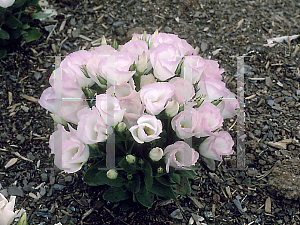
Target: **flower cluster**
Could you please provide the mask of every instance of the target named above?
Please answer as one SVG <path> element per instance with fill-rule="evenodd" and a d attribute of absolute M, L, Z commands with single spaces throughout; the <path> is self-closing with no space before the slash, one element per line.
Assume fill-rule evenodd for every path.
<path fill-rule="evenodd" d="M 49 81 L 51 86 L 44 91 L 39 101 L 41 106 L 53 113 L 54 120 L 58 122 L 58 130 L 52 134 L 49 141 L 51 150 L 55 157 L 55 165 L 66 172 L 72 173 L 80 170 L 89 158 L 96 158 L 95 163 L 87 171 L 84 180 L 91 185 L 109 184 L 112 189 L 104 194 L 105 198 L 111 201 L 128 199 L 127 192 L 133 192 L 133 199 L 146 206 L 151 206 L 150 199 L 152 194 L 165 197 L 174 198 L 174 192 L 166 193 L 160 186 L 179 186 L 183 184 L 183 180 L 194 177 L 193 169 L 197 164 L 200 154 L 205 157 L 217 160 L 222 160 L 221 156 L 232 154 L 234 142 L 229 134 L 224 131 L 216 132 L 222 127 L 223 119 L 235 116 L 236 100 L 233 93 L 226 89 L 225 84 L 222 80 L 223 71 L 216 61 L 207 60 L 197 55 L 197 51 L 184 40 L 175 35 L 156 32 L 152 35 L 142 35 L 134 34 L 132 40 L 120 47 L 115 41 L 112 46 L 107 45 L 103 36 L 101 46 L 89 51 L 82 50 L 72 53 L 63 60 L 59 68 L 52 73 Z M 125 170 L 123 171 L 112 169 L 107 171 L 96 169 L 105 162 L 106 145 L 111 137 L 114 142 L 116 153 L 116 166 Z M 123 186 L 128 187 L 121 196 L 117 197 L 111 193 Z M 135 183 L 137 189 L 127 186 L 128 181 Z"/>

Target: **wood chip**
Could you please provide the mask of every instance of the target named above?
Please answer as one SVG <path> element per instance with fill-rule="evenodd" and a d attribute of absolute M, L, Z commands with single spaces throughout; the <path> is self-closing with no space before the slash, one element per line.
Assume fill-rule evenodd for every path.
<path fill-rule="evenodd" d="M 14 154 L 24 160 L 31 162 L 33 162 L 33 161 L 21 155 L 17 152 L 14 153 Z"/>
<path fill-rule="evenodd" d="M 12 92 L 8 92 L 8 97 L 9 105 L 11 105 L 13 99 L 12 98 Z"/>
<path fill-rule="evenodd" d="M 5 169 L 6 169 L 10 167 L 15 164 L 18 160 L 18 158 L 12 158 L 12 160 L 11 158 L 5 166 L 4 165 Z"/>
<path fill-rule="evenodd" d="M 202 204 L 195 198 L 191 196 L 188 196 L 192 201 L 194 205 L 200 209 L 203 209 L 205 206 Z"/>
<path fill-rule="evenodd" d="M 225 189 L 225 190 L 227 194 L 230 199 L 232 198 L 232 194 L 231 193 L 230 188 L 228 185 Z"/>
<path fill-rule="evenodd" d="M 82 221 L 83 220 L 92 213 L 93 209 L 92 207 L 91 209 L 84 213 L 82 217 Z"/>
<path fill-rule="evenodd" d="M 64 28 L 66 24 L 66 20 L 64 20 L 61 25 L 59 29 L 59 32 L 61 32 Z"/>
<path fill-rule="evenodd" d="M 81 35 L 77 36 L 88 41 L 92 42 L 93 40 L 83 35 Z"/>
<path fill-rule="evenodd" d="M 271 142 L 268 142 L 268 145 L 275 148 L 280 149 L 287 149 L 287 147 L 286 143 L 274 142 L 275 143 Z"/>
<path fill-rule="evenodd" d="M 299 49 L 299 45 L 297 45 L 293 53 L 291 54 L 296 55 Z"/>
<path fill-rule="evenodd" d="M 34 97 L 23 94 L 20 95 L 20 96 L 32 102 L 38 103 L 38 100 L 40 100 Z"/>
<path fill-rule="evenodd" d="M 33 198 L 37 200 L 39 199 L 38 196 L 34 195 L 36 194 L 30 192 L 28 195 L 28 196 Z"/>
<path fill-rule="evenodd" d="M 95 11 L 100 9 L 104 6 L 103 5 L 99 5 L 101 6 L 97 6 L 92 9 Z"/>
<path fill-rule="evenodd" d="M 271 213 L 271 199 L 269 196 L 266 200 L 265 205 L 265 212 L 270 213 Z"/>
<path fill-rule="evenodd" d="M 237 28 L 235 29 L 237 29 L 241 26 L 244 21 L 244 19 L 241 19 L 238 23 Z"/>

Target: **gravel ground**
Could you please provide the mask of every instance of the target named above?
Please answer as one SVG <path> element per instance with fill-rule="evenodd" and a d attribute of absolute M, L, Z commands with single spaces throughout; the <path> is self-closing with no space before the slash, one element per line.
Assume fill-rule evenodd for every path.
<path fill-rule="evenodd" d="M 6 196 L 17 195 L 16 209 L 25 208 L 28 214 L 29 224 L 98 224 L 187 224 L 194 219 L 196 224 L 300 224 L 300 171 L 299 167 L 300 141 L 300 86 L 299 56 L 300 38 L 286 38 L 286 41 L 267 46 L 267 39 L 299 34 L 300 2 L 291 0 L 223 1 L 168 0 L 84 1 L 61 0 L 48 2 L 59 14 L 50 20 L 34 22 L 43 34 L 40 40 L 19 46 L 11 46 L 11 53 L 0 63 L 0 96 L 0 192 Z M 198 175 L 191 183 L 193 193 L 189 196 L 181 196 L 178 201 L 157 201 L 151 210 L 135 205 L 127 211 L 123 212 L 119 204 L 105 202 L 102 198 L 104 187 L 89 187 L 82 182 L 83 171 L 75 174 L 66 174 L 54 169 L 53 160 L 47 142 L 54 128 L 51 117 L 37 102 L 43 90 L 49 86 L 48 80 L 54 68 L 55 56 L 63 56 L 80 49 L 89 49 L 100 44 L 99 39 L 104 35 L 110 44 L 115 37 L 120 45 L 130 40 L 132 33 L 141 33 L 145 30 L 152 34 L 157 28 L 161 32 L 176 34 L 185 39 L 194 47 L 198 46 L 202 57 L 217 60 L 224 70 L 224 80 L 231 91 L 236 93 L 237 75 L 237 56 L 244 56 L 245 106 L 245 131 L 246 137 L 245 170 L 235 169 L 237 161 L 236 154 L 225 158 L 223 162 L 214 164 L 202 161 L 203 168 L 198 171 Z M 236 139 L 236 126 L 234 118 L 224 122 L 224 128 Z M 17 162 L 7 169 L 3 167 L 13 158 L 17 158 Z"/>

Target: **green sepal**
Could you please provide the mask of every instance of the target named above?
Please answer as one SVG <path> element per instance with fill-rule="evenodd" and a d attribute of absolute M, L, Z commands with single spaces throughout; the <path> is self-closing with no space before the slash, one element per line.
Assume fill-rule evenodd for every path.
<path fill-rule="evenodd" d="M 18 225 L 27 225 L 27 215 L 25 211 L 19 220 L 17 224 Z"/>
<path fill-rule="evenodd" d="M 127 190 L 120 187 L 111 187 L 107 189 L 103 195 L 103 199 L 110 202 L 117 202 L 121 201 L 126 200 L 132 197 L 132 194 Z"/>

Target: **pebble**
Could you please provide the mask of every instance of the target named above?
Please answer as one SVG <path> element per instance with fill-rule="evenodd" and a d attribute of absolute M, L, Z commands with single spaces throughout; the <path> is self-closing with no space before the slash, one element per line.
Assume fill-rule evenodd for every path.
<path fill-rule="evenodd" d="M 272 113 L 273 118 L 277 118 L 281 115 L 277 113 Z"/>
<path fill-rule="evenodd" d="M 208 44 L 204 42 L 202 42 L 201 44 L 201 48 L 200 46 L 202 52 L 205 52 L 207 50 L 208 46 Z"/>
<path fill-rule="evenodd" d="M 240 202 L 238 199 L 233 199 L 233 202 L 237 208 L 240 213 L 243 214 L 244 212 Z"/>
<path fill-rule="evenodd" d="M 37 81 L 42 77 L 41 73 L 37 72 L 36 73 L 35 71 L 34 76 Z"/>
<path fill-rule="evenodd" d="M 43 186 L 42 188 L 41 186 L 40 191 L 41 196 L 44 196 L 46 194 L 46 190 Z"/>
<path fill-rule="evenodd" d="M 123 25 L 124 24 L 126 23 L 123 21 L 116 21 L 118 22 L 115 22 L 112 24 L 114 27 L 118 27 Z"/>
<path fill-rule="evenodd" d="M 271 99 L 269 100 L 267 100 L 267 104 L 271 106 L 272 107 L 274 105 L 275 101 Z"/>
<path fill-rule="evenodd" d="M 204 211 L 204 215 L 207 219 L 212 220 L 213 220 L 214 217 L 212 212 L 210 211 Z"/>
<path fill-rule="evenodd" d="M 41 176 L 42 182 L 47 182 L 48 180 L 48 175 L 46 173 L 42 173 Z"/>
<path fill-rule="evenodd" d="M 259 159 L 258 163 L 261 165 L 265 165 L 266 163 L 267 162 L 261 159 Z"/>
<path fill-rule="evenodd" d="M 266 132 L 269 128 L 268 124 L 267 126 L 266 124 L 262 129 L 263 132 Z"/>
<path fill-rule="evenodd" d="M 180 210 L 181 209 L 177 209 L 173 211 L 170 215 L 172 218 L 179 219 L 183 219 L 183 216 Z"/>
<path fill-rule="evenodd" d="M 116 33 L 120 36 L 124 36 L 126 32 L 125 31 L 122 27 L 118 27 L 116 30 Z"/>
<path fill-rule="evenodd" d="M 261 130 L 255 130 L 254 132 L 255 136 L 259 137 L 261 134 Z"/>
<path fill-rule="evenodd" d="M 24 184 L 23 189 L 23 191 L 30 192 L 34 190 L 35 189 L 31 186 L 26 184 Z"/>
<path fill-rule="evenodd" d="M 7 189 L 4 189 L 0 191 L 0 193 L 4 195 L 6 197 L 8 197 L 8 193 Z"/>
<path fill-rule="evenodd" d="M 114 21 L 111 17 L 108 16 L 106 20 L 107 23 L 111 25 L 112 23 L 113 25 Z"/>
<path fill-rule="evenodd" d="M 24 193 L 22 189 L 18 187 L 14 186 L 12 186 L 8 188 L 8 191 L 9 195 L 18 196 L 23 197 L 24 195 Z"/>
<path fill-rule="evenodd" d="M 73 179 L 72 176 L 67 176 L 63 179 L 65 179 L 65 182 L 72 182 Z"/>
<path fill-rule="evenodd" d="M 53 187 L 53 189 L 59 191 L 63 190 L 66 186 L 58 184 L 54 184 Z"/>
<path fill-rule="evenodd" d="M 164 29 L 166 33 L 168 33 L 172 32 L 172 28 L 171 28 L 167 26 L 164 28 Z"/>

